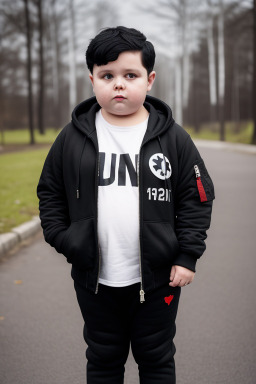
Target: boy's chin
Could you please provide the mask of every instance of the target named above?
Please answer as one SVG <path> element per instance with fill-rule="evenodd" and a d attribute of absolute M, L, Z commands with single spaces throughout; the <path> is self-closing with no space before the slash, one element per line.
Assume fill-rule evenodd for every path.
<path fill-rule="evenodd" d="M 143 106 L 139 108 L 140 109 L 125 111 L 126 110 L 120 111 L 109 111 L 102 109 L 102 114 L 106 121 L 114 125 L 122 125 L 129 126 L 136 125 L 143 122 L 143 121 L 147 119 L 148 115 L 148 111 Z"/>

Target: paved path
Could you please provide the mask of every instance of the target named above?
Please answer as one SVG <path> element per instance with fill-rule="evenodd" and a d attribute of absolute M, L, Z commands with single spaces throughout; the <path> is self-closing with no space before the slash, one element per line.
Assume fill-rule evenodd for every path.
<path fill-rule="evenodd" d="M 198 264 L 196 277 L 192 285 L 183 288 L 177 322 L 176 348 L 177 384 L 255 384 L 256 370 L 255 360 L 256 352 L 256 301 L 255 297 L 256 285 L 256 254 L 255 250 L 256 222 L 255 206 L 256 186 L 256 156 L 202 147 L 201 152 L 216 185 L 216 200 L 214 206 L 214 212 L 206 252 Z M 86 384 L 85 371 L 84 344 L 82 336 L 83 323 L 76 300 L 72 280 L 69 276 L 70 267 L 63 258 L 47 245 L 39 234 L 29 246 L 22 247 L 18 252 L 3 259 L 0 264 L 0 384 Z M 138 384 L 137 368 L 130 354 L 126 367 L 125 384 Z"/>

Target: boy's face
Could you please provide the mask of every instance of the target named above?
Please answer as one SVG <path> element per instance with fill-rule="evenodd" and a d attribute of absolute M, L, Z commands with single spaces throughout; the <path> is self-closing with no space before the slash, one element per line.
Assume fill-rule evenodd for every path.
<path fill-rule="evenodd" d="M 151 90 L 155 77 L 155 72 L 151 72 L 148 76 L 146 68 L 142 65 L 141 52 L 137 51 L 125 51 L 119 55 L 117 60 L 101 66 L 94 65 L 93 70 L 93 74 L 90 74 L 90 78 L 93 85 L 93 89 L 98 102 L 102 108 L 103 116 L 111 122 L 111 117 L 115 116 L 121 118 L 125 117 L 129 118 L 132 117 L 136 125 L 136 118 L 139 122 L 140 118 L 145 111 L 143 104 L 144 103 L 147 92 Z"/>

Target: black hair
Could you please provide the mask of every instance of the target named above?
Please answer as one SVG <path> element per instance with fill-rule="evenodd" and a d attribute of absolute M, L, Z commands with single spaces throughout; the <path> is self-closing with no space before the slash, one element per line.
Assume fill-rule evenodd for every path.
<path fill-rule="evenodd" d="M 155 52 L 154 47 L 151 42 L 147 41 L 146 36 L 136 29 L 120 26 L 113 28 L 108 28 L 104 29 L 91 40 L 86 52 L 86 62 L 89 70 L 92 74 L 94 64 L 99 65 L 97 66 L 105 65 L 109 62 L 116 61 L 120 53 L 127 51 L 142 51 L 142 64 L 147 69 L 148 76 L 153 69 L 155 61 Z"/>

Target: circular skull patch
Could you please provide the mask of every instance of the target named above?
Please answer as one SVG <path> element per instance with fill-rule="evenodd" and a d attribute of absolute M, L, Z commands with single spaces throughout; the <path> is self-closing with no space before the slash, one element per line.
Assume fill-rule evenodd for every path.
<path fill-rule="evenodd" d="M 154 175 L 158 178 L 162 180 L 170 178 L 172 172 L 171 167 L 171 165 L 167 157 L 165 155 L 164 157 L 162 153 L 157 153 L 153 155 L 152 155 L 149 160 L 149 165 L 150 169 Z"/>

